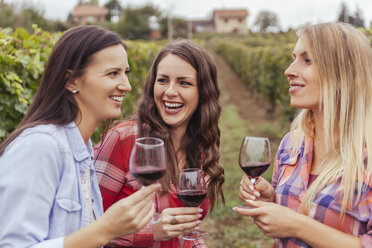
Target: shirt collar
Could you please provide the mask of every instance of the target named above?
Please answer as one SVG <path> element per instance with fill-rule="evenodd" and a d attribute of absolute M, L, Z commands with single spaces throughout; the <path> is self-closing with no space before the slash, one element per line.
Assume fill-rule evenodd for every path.
<path fill-rule="evenodd" d="M 304 154 L 304 153 L 313 155 L 312 154 L 313 148 L 313 139 L 305 135 L 302 142 L 299 150 L 294 152 L 293 147 L 294 141 L 290 135 L 289 134 L 286 140 L 285 138 L 285 143 L 279 155 L 279 165 L 292 165 L 290 166 L 296 165 L 298 160 L 301 153 Z"/>
<path fill-rule="evenodd" d="M 71 149 L 73 155 L 76 161 L 81 161 L 88 158 L 93 158 L 93 149 L 91 139 L 89 139 L 87 144 L 85 144 L 84 140 L 80 132 L 75 123 L 76 122 L 72 122 L 64 126 L 65 132 L 69 142 Z"/>

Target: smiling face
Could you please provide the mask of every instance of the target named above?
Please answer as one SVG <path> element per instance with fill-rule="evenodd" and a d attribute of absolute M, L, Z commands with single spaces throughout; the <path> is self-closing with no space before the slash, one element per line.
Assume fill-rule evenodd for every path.
<path fill-rule="evenodd" d="M 289 92 L 291 97 L 290 98 L 290 103 L 293 107 L 298 108 L 310 109 L 316 112 L 319 108 L 320 100 L 320 84 L 316 76 L 316 68 L 313 60 L 310 58 L 309 53 L 304 45 L 303 41 L 299 39 L 296 45 L 292 55 L 292 62 L 290 66 L 285 70 L 285 75 L 288 79 L 290 86 Z"/>
<path fill-rule="evenodd" d="M 164 122 L 173 128 L 177 128 L 181 127 L 185 130 L 191 118 L 198 106 L 199 97 L 197 81 L 197 72 L 189 63 L 177 56 L 172 54 L 168 54 L 158 64 L 156 77 L 154 85 L 154 98 L 156 106 Z"/>
<path fill-rule="evenodd" d="M 129 92 L 131 89 L 127 75 L 129 68 L 127 54 L 122 45 L 114 45 L 103 49 L 92 55 L 91 61 L 85 69 L 83 75 L 75 80 L 77 92 L 74 96 L 78 104 L 79 109 L 81 112 L 83 121 L 87 120 L 96 124 L 100 121 L 112 118 L 117 118 L 121 113 L 121 109 L 122 99 L 125 92 Z"/>

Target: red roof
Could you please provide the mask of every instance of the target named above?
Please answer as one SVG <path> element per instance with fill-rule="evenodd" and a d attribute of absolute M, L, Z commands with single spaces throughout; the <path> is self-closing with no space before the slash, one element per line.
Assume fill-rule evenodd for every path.
<path fill-rule="evenodd" d="M 244 17 L 244 18 L 248 16 L 248 11 L 245 9 L 227 9 L 223 10 L 214 10 L 213 12 L 213 16 L 215 17 L 217 17 L 215 16 L 224 18 L 229 17 Z"/>

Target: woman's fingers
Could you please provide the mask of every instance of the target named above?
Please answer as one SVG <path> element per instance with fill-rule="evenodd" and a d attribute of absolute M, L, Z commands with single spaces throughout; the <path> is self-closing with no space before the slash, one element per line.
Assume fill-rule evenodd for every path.
<path fill-rule="evenodd" d="M 168 208 L 163 210 L 162 213 L 169 215 L 194 215 L 202 212 L 203 210 L 199 208 L 185 207 L 180 207 L 176 208 Z"/>
<path fill-rule="evenodd" d="M 168 210 L 165 218 L 164 221 L 165 222 L 169 224 L 171 229 L 174 230 L 179 231 L 183 231 L 192 229 L 202 222 L 198 219 L 202 216 L 198 210 L 198 208 L 187 208 L 183 207 L 185 208 L 167 208 L 170 210 Z"/>
<path fill-rule="evenodd" d="M 161 222 L 155 225 L 154 226 L 154 238 L 156 241 L 163 240 L 168 240 L 172 238 L 176 237 L 184 233 L 190 232 L 196 227 L 200 224 L 201 210 L 197 208 L 182 207 L 178 208 L 168 208 L 163 210 L 161 214 L 162 218 Z"/>
<path fill-rule="evenodd" d="M 146 225 L 151 219 L 154 215 L 155 211 L 155 206 L 154 208 L 153 204 L 151 204 L 145 208 L 138 214 L 139 222 L 140 229 Z"/>
<path fill-rule="evenodd" d="M 240 183 L 239 192 L 239 198 L 244 201 L 248 199 L 254 200 L 261 195 L 259 193 L 257 190 L 255 190 L 253 185 L 249 179 L 246 175 L 243 175 L 242 179 Z"/>
<path fill-rule="evenodd" d="M 256 198 L 256 197 L 251 190 L 250 192 L 249 192 L 242 187 L 240 187 L 239 194 L 239 198 L 244 201 L 248 199 L 255 200 Z"/>
<path fill-rule="evenodd" d="M 244 175 L 242 178 L 240 186 L 239 194 L 239 198 L 243 200 L 257 200 L 257 199 L 265 201 L 271 202 L 274 200 L 274 196 L 275 194 L 274 189 L 271 184 L 261 177 L 259 177 L 254 186 L 249 180 L 248 176 Z"/>
<path fill-rule="evenodd" d="M 194 222 L 198 221 L 198 220 L 201 216 L 201 214 L 194 214 L 190 215 L 166 215 L 164 221 L 165 222 L 171 225 L 176 225 L 186 223 Z"/>
<path fill-rule="evenodd" d="M 170 224 L 170 230 L 183 233 L 188 232 L 193 229 L 200 224 L 200 221 L 195 221 L 186 223 L 172 224 Z"/>
<path fill-rule="evenodd" d="M 266 208 L 264 208 L 264 207 L 274 203 L 269 203 L 262 201 L 258 201 L 246 200 L 246 203 L 252 208 L 247 208 L 233 207 L 232 210 L 240 214 L 245 216 L 249 216 L 253 217 L 262 215 L 266 213 Z"/>

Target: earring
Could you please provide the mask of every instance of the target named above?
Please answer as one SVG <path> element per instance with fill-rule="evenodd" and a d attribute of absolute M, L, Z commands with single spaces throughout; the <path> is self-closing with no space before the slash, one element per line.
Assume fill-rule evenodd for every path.
<path fill-rule="evenodd" d="M 73 95 L 74 94 L 77 93 L 77 90 L 75 86 L 72 90 Z"/>

